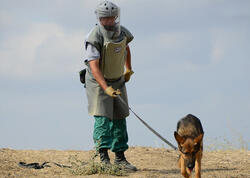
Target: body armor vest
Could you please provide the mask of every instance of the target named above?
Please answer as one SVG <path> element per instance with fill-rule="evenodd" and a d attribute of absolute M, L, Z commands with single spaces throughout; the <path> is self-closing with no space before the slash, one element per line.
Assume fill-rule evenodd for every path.
<path fill-rule="evenodd" d="M 123 37 L 125 38 L 121 41 L 116 43 L 112 42 L 105 42 L 102 51 L 101 66 L 101 70 L 104 76 L 104 78 L 109 79 L 116 79 L 120 78 L 123 74 L 124 72 L 124 68 L 126 57 L 126 37 Z"/>

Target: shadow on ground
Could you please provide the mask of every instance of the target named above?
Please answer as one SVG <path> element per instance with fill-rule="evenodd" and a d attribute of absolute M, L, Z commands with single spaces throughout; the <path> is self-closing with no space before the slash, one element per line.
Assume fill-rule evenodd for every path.
<path fill-rule="evenodd" d="M 221 171 L 233 171 L 238 169 L 235 168 L 216 168 L 212 169 L 202 169 L 203 172 L 208 172 Z"/>
<path fill-rule="evenodd" d="M 177 169 L 164 170 L 163 168 L 163 170 L 151 169 L 145 168 L 147 169 L 141 169 L 140 171 L 150 172 L 162 174 L 178 174 L 181 172 L 179 171 L 181 170 Z"/>
<path fill-rule="evenodd" d="M 180 173 L 180 169 L 174 169 L 166 170 L 162 169 L 164 170 L 151 169 L 145 168 L 146 169 L 141 169 L 138 171 L 143 171 L 148 172 L 162 174 L 178 174 Z M 235 168 L 216 168 L 212 169 L 202 169 L 202 172 L 209 172 L 224 171 L 233 171 L 238 169 Z"/>

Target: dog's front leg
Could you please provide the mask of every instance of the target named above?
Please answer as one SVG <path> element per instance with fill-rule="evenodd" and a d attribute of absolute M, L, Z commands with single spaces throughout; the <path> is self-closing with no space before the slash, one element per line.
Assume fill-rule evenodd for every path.
<path fill-rule="evenodd" d="M 181 173 L 185 178 L 190 178 L 190 176 L 187 172 L 186 169 L 187 169 L 184 162 L 184 159 L 181 157 L 179 161 L 180 161 Z"/>
<path fill-rule="evenodd" d="M 201 154 L 199 154 L 195 162 L 195 178 L 201 178 Z"/>

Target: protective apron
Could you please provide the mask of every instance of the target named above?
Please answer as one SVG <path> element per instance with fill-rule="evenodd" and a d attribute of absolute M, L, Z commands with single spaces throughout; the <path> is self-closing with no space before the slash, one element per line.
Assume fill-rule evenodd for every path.
<path fill-rule="evenodd" d="M 103 74 L 108 86 L 112 86 L 115 89 L 120 89 L 121 93 L 121 96 L 126 103 L 128 103 L 127 94 L 124 77 L 123 75 L 124 71 L 124 66 L 126 58 L 126 50 L 127 40 L 126 33 L 121 33 L 119 38 L 115 40 L 111 40 L 105 36 L 105 31 L 102 31 L 102 28 L 100 28 L 93 31 L 99 34 L 93 35 L 89 35 L 96 38 L 88 39 L 88 42 L 97 47 L 102 46 L 101 53 L 100 68 Z M 127 117 L 129 113 L 128 105 L 124 105 L 118 98 L 113 98 L 107 95 L 97 82 L 93 76 L 89 66 L 88 67 L 86 77 L 86 90 L 88 101 L 88 111 L 90 115 L 97 116 L 102 116 L 106 117 L 110 119 L 123 119 Z M 99 42 L 95 39 L 100 39 L 100 31 L 103 37 L 103 41 L 99 40 Z"/>

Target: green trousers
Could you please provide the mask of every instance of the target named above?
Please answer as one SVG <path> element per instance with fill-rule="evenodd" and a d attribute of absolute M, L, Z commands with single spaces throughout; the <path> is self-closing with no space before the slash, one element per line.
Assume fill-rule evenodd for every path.
<path fill-rule="evenodd" d="M 97 151 L 101 148 L 104 148 L 111 149 L 112 152 L 115 152 L 124 151 L 128 149 L 128 137 L 126 123 L 126 119 L 120 119 L 110 120 L 109 118 L 101 116 L 94 116 L 95 120 L 93 137 Z"/>

